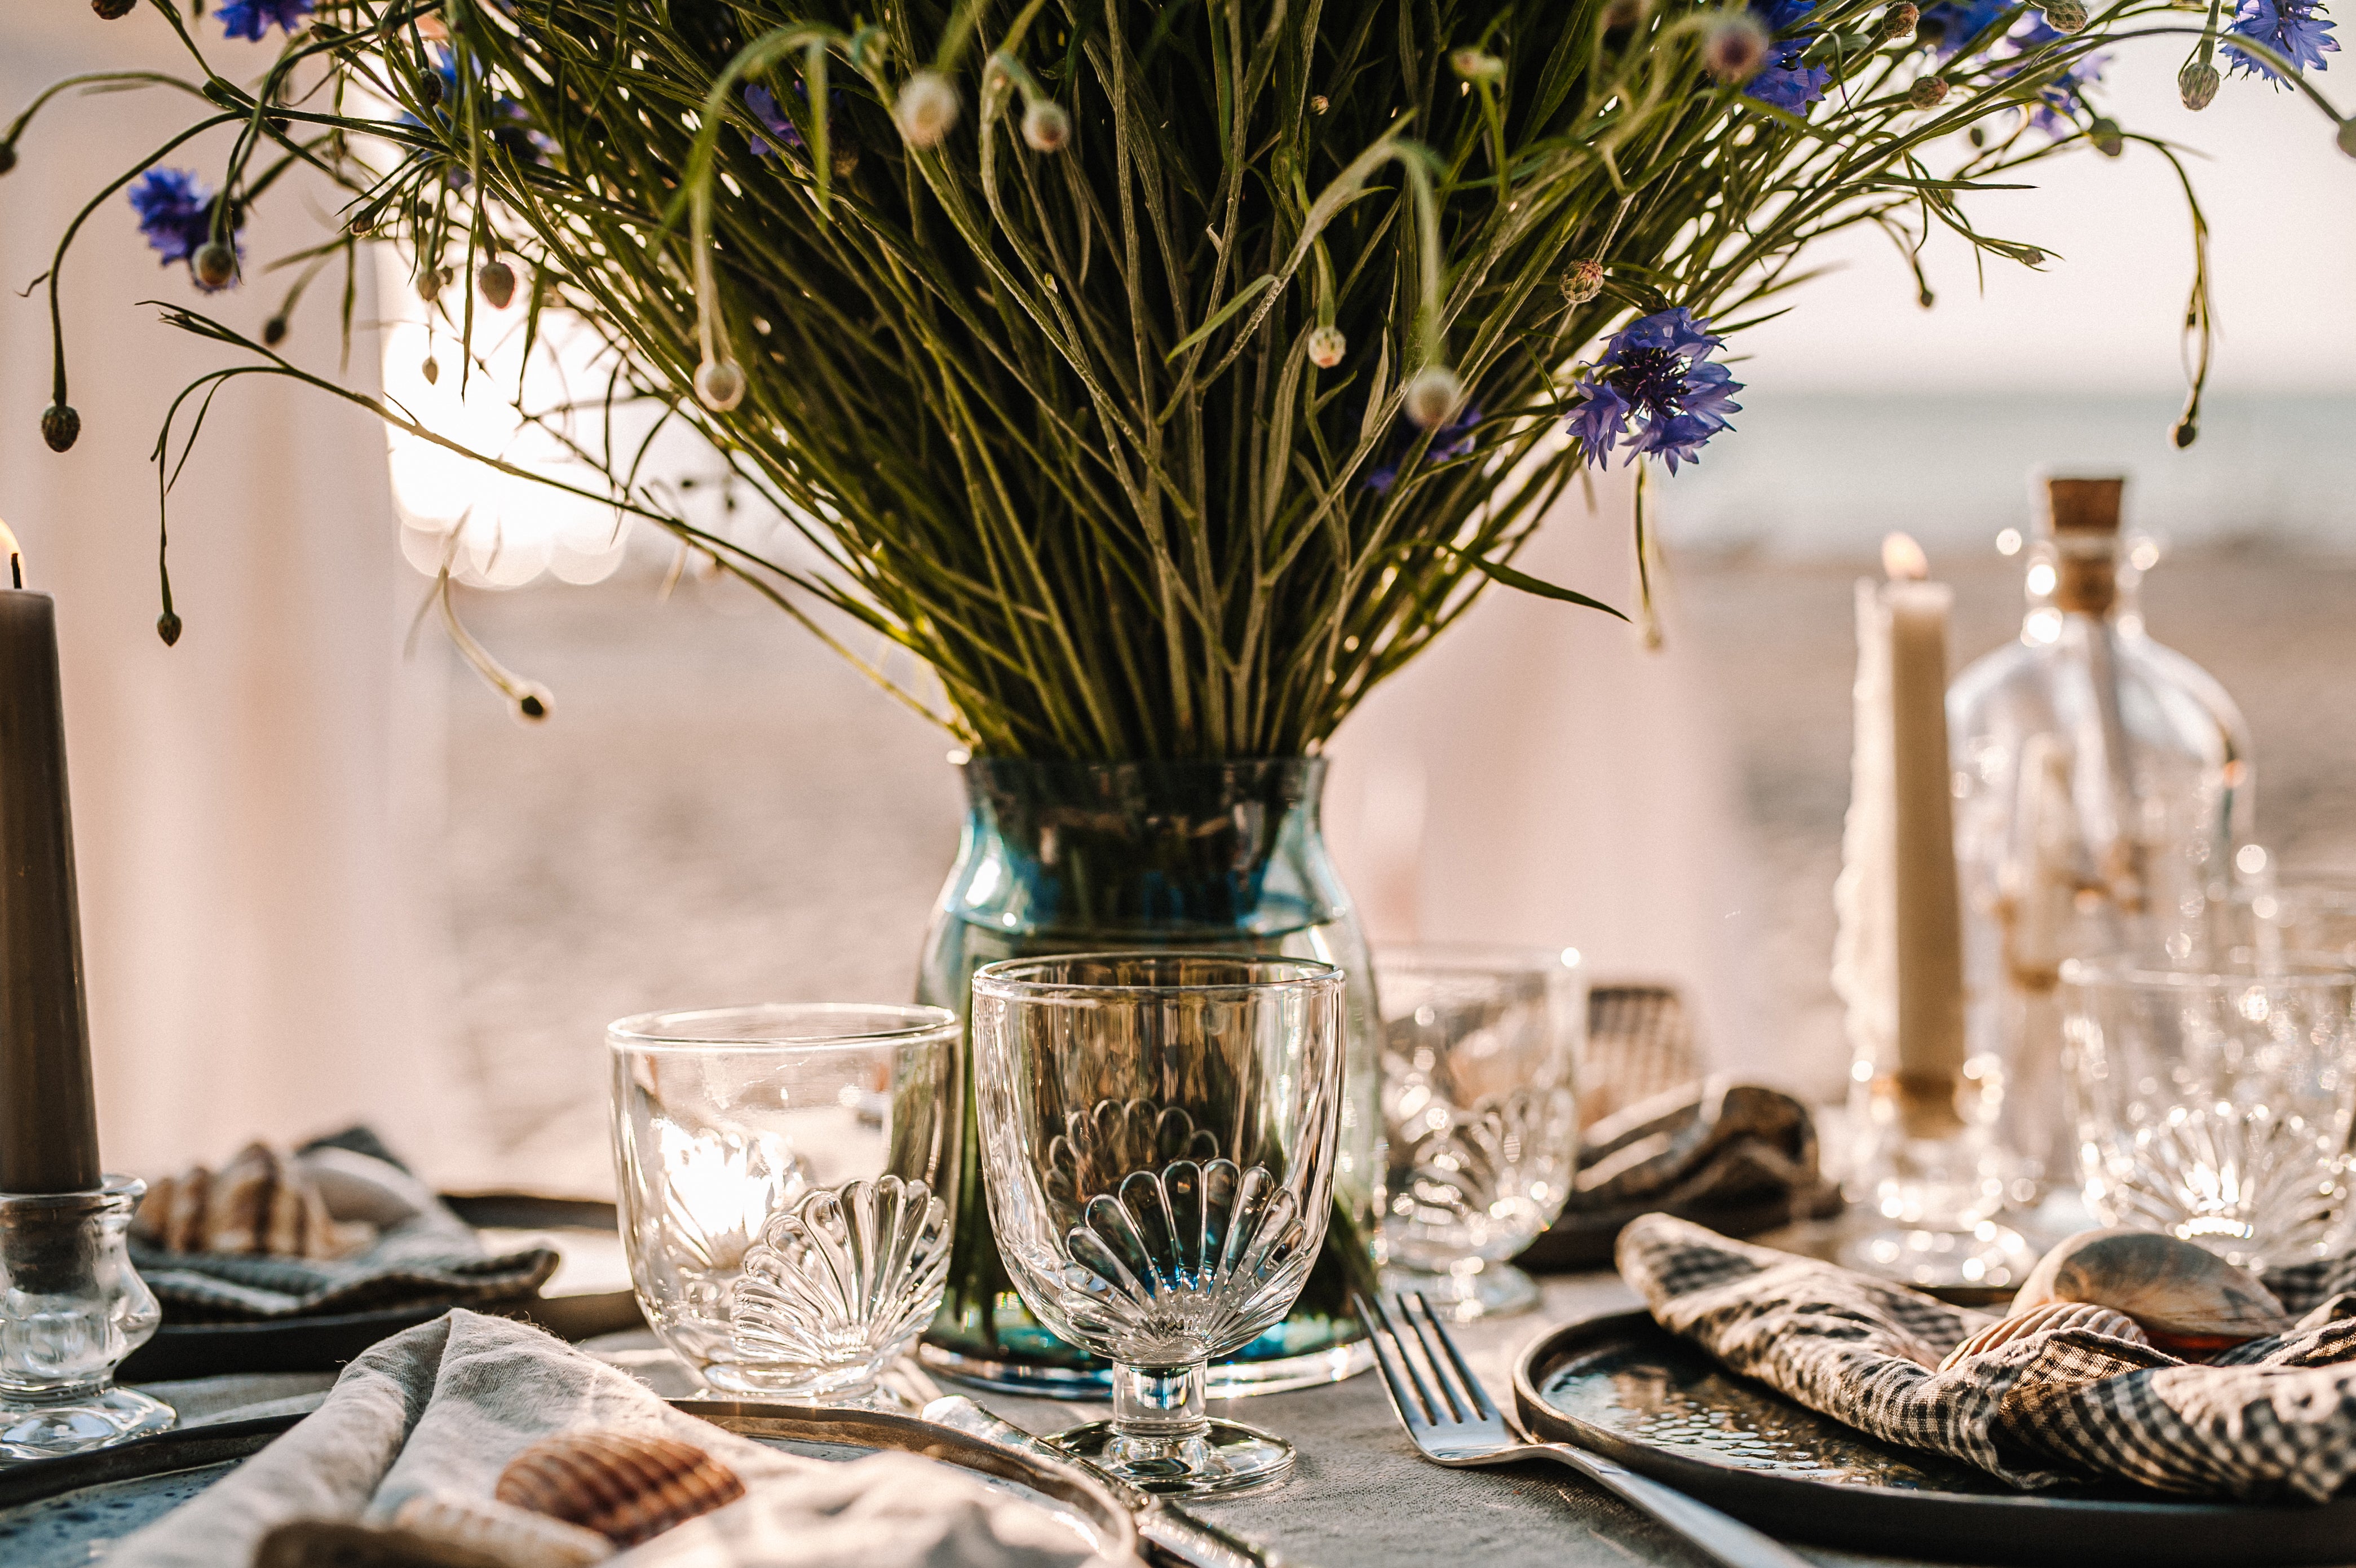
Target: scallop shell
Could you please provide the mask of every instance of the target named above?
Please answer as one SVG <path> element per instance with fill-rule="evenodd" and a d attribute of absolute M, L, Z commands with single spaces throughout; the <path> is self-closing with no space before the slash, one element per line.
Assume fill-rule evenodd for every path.
<path fill-rule="evenodd" d="M 682 1441 L 632 1433 L 606 1431 L 563 1434 L 538 1442 L 513 1459 L 499 1477 L 494 1492 L 498 1501 L 593 1530 L 619 1546 L 632 1546 L 692 1518 L 725 1505 L 744 1495 L 744 1487 L 733 1471 L 703 1450 Z"/>
<path fill-rule="evenodd" d="M 2280 1331 L 2287 1322 L 2282 1305 L 2254 1276 L 2193 1243 L 2156 1232 L 2112 1229 L 2083 1231 L 2056 1245 L 2032 1271 L 2011 1305 L 2014 1316 L 2050 1302 L 2083 1303 L 2111 1307 L 2136 1320 L 2162 1348 L 2213 1349 Z"/>
<path fill-rule="evenodd" d="M 370 1525 L 341 1520 L 297 1519 L 273 1527 L 257 1541 L 251 1568 L 319 1568 L 323 1563 L 341 1568 L 512 1568 L 505 1560 L 477 1548 L 434 1540 L 400 1528 Z"/>
<path fill-rule="evenodd" d="M 2066 1329 L 2083 1329 L 2138 1345 L 2149 1345 L 2148 1337 L 2132 1318 L 2110 1307 L 2073 1302 L 2049 1302 L 2001 1319 L 1965 1339 L 1947 1354 L 1937 1369 L 1950 1370 L 1967 1360 L 2032 1335 Z"/>
<path fill-rule="evenodd" d="M 582 1568 L 614 1555 L 615 1544 L 593 1530 L 507 1503 L 422 1493 L 408 1499 L 393 1515 L 393 1525 L 427 1540 L 480 1552 L 514 1568 Z"/>
<path fill-rule="evenodd" d="M 822 1371 L 877 1365 L 898 1354 L 923 1330 L 939 1305 L 948 1267 L 950 1219 L 946 1204 L 923 1182 L 886 1176 L 875 1181 L 857 1180 L 811 1192 L 766 1221 L 759 1241 L 745 1252 L 743 1273 L 732 1288 L 732 1341 L 738 1355 L 751 1367 L 805 1367 Z"/>

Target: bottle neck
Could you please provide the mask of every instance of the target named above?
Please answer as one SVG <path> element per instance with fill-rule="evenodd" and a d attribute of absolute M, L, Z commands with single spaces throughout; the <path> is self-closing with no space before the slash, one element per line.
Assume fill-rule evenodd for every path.
<path fill-rule="evenodd" d="M 2053 606 L 2066 613 L 2108 618 L 2117 609 L 2121 596 L 2115 536 L 2061 533 L 2055 539 Z"/>

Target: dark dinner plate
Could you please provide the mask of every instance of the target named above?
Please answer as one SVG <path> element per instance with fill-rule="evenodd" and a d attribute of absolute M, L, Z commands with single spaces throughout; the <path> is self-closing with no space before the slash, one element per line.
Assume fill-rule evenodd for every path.
<path fill-rule="evenodd" d="M 1544 1335 L 1523 1354 L 1514 1374 L 1516 1410 L 1533 1435 L 1599 1452 L 1776 1535 L 1848 1550 L 1980 1563 L 2191 1568 L 2229 1564 L 2337 1564 L 2356 1562 L 2356 1498 L 2316 1506 L 2269 1507 L 2188 1500 L 2126 1486 L 2026 1494 L 1976 1468 L 1931 1452 L 1885 1444 L 1801 1406 L 1762 1384 L 1726 1371 L 1697 1348 L 1662 1330 L 1642 1311 L 1591 1318 Z"/>

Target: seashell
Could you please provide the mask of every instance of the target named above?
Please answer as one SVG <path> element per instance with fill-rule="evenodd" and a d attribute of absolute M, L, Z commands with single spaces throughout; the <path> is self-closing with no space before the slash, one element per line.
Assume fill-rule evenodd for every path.
<path fill-rule="evenodd" d="M 2051 1301 L 1998 1320 L 1962 1341 L 1938 1364 L 1943 1372 L 2002 1346 L 2044 1332 L 2070 1329 L 2083 1329 L 2138 1345 L 2150 1345 L 2150 1339 L 2134 1319 L 2113 1308 L 2086 1303 Z"/>
<path fill-rule="evenodd" d="M 767 1219 L 732 1290 L 732 1339 L 737 1354 L 754 1369 L 784 1365 L 819 1372 L 874 1367 L 898 1353 L 923 1330 L 939 1305 L 949 1262 L 949 1213 L 926 1183 L 886 1176 L 874 1182 L 857 1180 L 811 1192 Z"/>
<path fill-rule="evenodd" d="M 394 1527 L 435 1542 L 477 1551 L 513 1568 L 582 1568 L 613 1555 L 616 1548 L 604 1535 L 577 1524 L 506 1503 L 423 1493 L 410 1498 L 392 1515 Z"/>
<path fill-rule="evenodd" d="M 337 1221 L 310 1175 L 279 1151 L 256 1142 L 247 1147 L 217 1174 L 199 1165 L 177 1177 L 162 1177 L 151 1186 L 134 1220 L 142 1236 L 172 1251 L 276 1255 L 322 1259 L 344 1257 L 371 1243 L 378 1233 L 372 1225 Z"/>
<path fill-rule="evenodd" d="M 1050 1138 L 1044 1187 L 1052 1198 L 1077 1209 L 1094 1196 L 1109 1192 L 1130 1173 L 1183 1159 L 1200 1163 L 1216 1158 L 1220 1152 L 1215 1133 L 1197 1127 L 1186 1108 L 1142 1100 L 1121 1101 L 1106 1099 L 1087 1110 L 1066 1112 L 1065 1131 Z"/>
<path fill-rule="evenodd" d="M 256 1545 L 251 1568 L 512 1568 L 502 1559 L 477 1548 L 433 1540 L 406 1530 L 335 1520 L 303 1519 L 284 1522 L 269 1530 Z"/>
<path fill-rule="evenodd" d="M 2013 1300 L 2013 1316 L 2051 1302 L 2085 1303 L 2114 1308 L 2136 1321 L 2156 1346 L 2173 1354 L 2204 1355 L 2283 1329 L 2288 1320 L 2280 1302 L 2254 1276 L 2193 1243 L 2157 1232 L 2111 1229 L 2083 1231 L 2059 1243 L 2038 1263 Z"/>
<path fill-rule="evenodd" d="M 701 1448 L 675 1439 L 618 1431 L 595 1431 L 553 1436 L 530 1446 L 506 1466 L 494 1490 L 498 1501 L 587 1528 L 620 1546 L 634 1545 L 694 1517 L 723 1506 L 744 1495 L 744 1485 L 732 1470 Z"/>

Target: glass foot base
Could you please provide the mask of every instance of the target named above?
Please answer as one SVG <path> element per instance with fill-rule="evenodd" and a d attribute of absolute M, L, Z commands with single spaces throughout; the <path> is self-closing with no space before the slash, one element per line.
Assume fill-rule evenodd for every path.
<path fill-rule="evenodd" d="M 1232 1492 L 1270 1484 L 1283 1477 L 1293 1466 L 1292 1445 L 1272 1435 L 1237 1423 L 1212 1419 L 1205 1431 L 1189 1437 L 1123 1437 L 1110 1422 L 1093 1423 L 1056 1434 L 1044 1440 L 1060 1452 L 1151 1494 L 1168 1496 L 1194 1496 Z"/>
<path fill-rule="evenodd" d="M 1540 1289 L 1530 1276 L 1507 1262 L 1488 1262 L 1469 1273 L 1426 1273 L 1404 1268 L 1384 1268 L 1381 1276 L 1382 1290 L 1392 1294 L 1421 1294 L 1436 1316 L 1457 1324 L 1510 1316 L 1533 1309 L 1540 1300 Z"/>
<path fill-rule="evenodd" d="M 109 1388 L 89 1397 L 53 1403 L 35 1403 L 0 1398 L 0 1457 L 11 1460 L 42 1459 L 88 1452 L 172 1429 L 177 1419 L 174 1409 L 148 1396 L 123 1388 Z"/>
<path fill-rule="evenodd" d="M 986 1359 L 927 1342 L 918 1346 L 917 1359 L 926 1371 L 983 1390 L 1033 1398 L 1103 1402 L 1111 1399 L 1112 1380 L 1110 1364 L 1097 1361 L 1077 1367 Z M 1208 1369 L 1208 1398 L 1231 1399 L 1289 1391 L 1344 1380 L 1370 1369 L 1374 1363 L 1372 1346 L 1361 1334 L 1340 1345 L 1286 1357 L 1218 1363 Z"/>
<path fill-rule="evenodd" d="M 1992 1221 L 1981 1221 L 1966 1230 L 1929 1229 L 1892 1223 L 1843 1239 L 1837 1259 L 1846 1267 L 1918 1287 L 1995 1289 L 2019 1285 L 2035 1265 L 2038 1255 L 2019 1232 Z"/>

